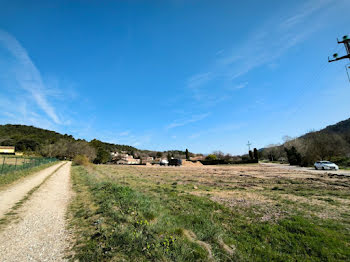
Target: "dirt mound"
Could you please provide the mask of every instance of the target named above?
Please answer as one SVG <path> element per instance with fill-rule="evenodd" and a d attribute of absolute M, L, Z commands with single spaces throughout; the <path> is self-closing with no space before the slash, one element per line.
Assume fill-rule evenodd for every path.
<path fill-rule="evenodd" d="M 203 165 L 202 163 L 198 161 L 194 162 L 185 160 L 182 160 L 182 165 L 185 166 L 203 166 Z"/>

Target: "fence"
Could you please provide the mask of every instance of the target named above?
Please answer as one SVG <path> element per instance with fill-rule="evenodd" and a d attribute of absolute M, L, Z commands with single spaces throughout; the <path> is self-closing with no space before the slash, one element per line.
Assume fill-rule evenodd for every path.
<path fill-rule="evenodd" d="M 57 159 L 55 158 L 50 158 L 30 157 L 25 157 L 5 156 L 1 156 L 0 154 L 0 174 L 3 174 L 18 170 L 22 170 L 31 168 L 45 164 L 57 161 Z"/>

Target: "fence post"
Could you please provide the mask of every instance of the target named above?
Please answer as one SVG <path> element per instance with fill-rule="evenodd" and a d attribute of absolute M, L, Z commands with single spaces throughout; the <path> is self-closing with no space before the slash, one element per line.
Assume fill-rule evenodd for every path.
<path fill-rule="evenodd" d="M 14 159 L 16 159 L 15 162 L 15 171 L 17 167 L 17 157 Z"/>
<path fill-rule="evenodd" d="M 2 174 L 4 166 L 5 161 L 5 157 L 3 157 L 3 161 L 1 171 Z"/>

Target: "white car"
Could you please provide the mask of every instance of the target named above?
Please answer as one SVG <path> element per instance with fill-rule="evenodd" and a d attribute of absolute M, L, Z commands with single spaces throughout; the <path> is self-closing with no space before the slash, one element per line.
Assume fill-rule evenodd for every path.
<path fill-rule="evenodd" d="M 335 164 L 329 161 L 319 161 L 315 163 L 314 166 L 316 170 L 339 170 L 339 167 Z"/>

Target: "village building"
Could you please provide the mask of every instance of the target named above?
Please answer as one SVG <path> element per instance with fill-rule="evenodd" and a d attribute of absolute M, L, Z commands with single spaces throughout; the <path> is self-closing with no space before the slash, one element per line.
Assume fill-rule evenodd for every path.
<path fill-rule="evenodd" d="M 142 157 L 142 164 L 151 163 L 154 161 L 154 158 L 149 156 L 145 157 Z"/>
<path fill-rule="evenodd" d="M 0 154 L 11 155 L 15 155 L 15 147 L 13 146 L 0 146 Z"/>
<path fill-rule="evenodd" d="M 140 164 L 141 162 L 141 160 L 139 159 L 135 159 L 133 156 L 126 153 L 120 152 L 122 153 L 116 152 L 112 152 L 111 154 L 112 158 L 112 162 L 116 163 L 117 164 L 131 165 L 136 164 Z"/>

